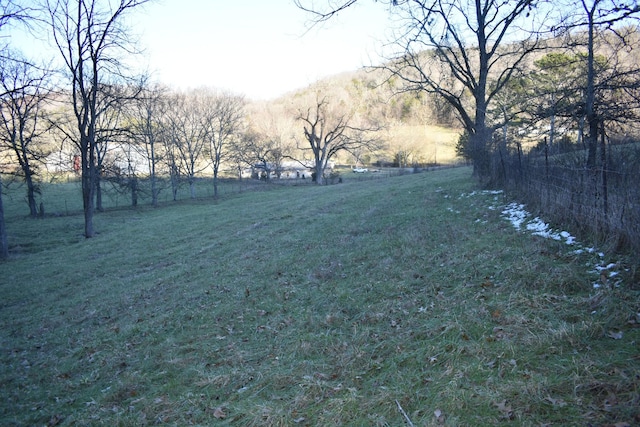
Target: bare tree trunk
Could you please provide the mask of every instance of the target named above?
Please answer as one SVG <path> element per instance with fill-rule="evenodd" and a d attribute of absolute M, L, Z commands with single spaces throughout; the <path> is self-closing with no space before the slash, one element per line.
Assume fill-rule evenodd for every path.
<path fill-rule="evenodd" d="M 110 95 L 106 89 L 115 82 L 126 80 L 118 64 L 119 55 L 131 53 L 131 40 L 125 27 L 120 24 L 126 14 L 149 0 L 121 0 L 117 2 L 101 2 L 97 0 L 46 0 L 45 5 L 51 28 L 51 35 L 63 60 L 70 79 L 69 90 L 78 132 L 77 139 L 81 158 L 82 192 L 85 223 L 85 238 L 94 237 L 93 219 L 97 186 L 99 160 L 97 151 L 100 147 L 98 135 L 100 120 L 107 110 L 99 105 Z"/>
<path fill-rule="evenodd" d="M 547 206 L 546 204 L 546 209 L 550 210 L 551 209 L 550 205 L 551 201 L 550 179 L 549 160 L 549 146 L 547 143 L 547 139 L 545 136 L 544 140 L 545 162 L 545 180 L 546 200 Z"/>
<path fill-rule="evenodd" d="M 214 193 L 214 199 L 217 199 L 218 197 L 218 171 L 217 169 L 218 168 L 214 169 L 213 181 Z"/>
<path fill-rule="evenodd" d="M 585 94 L 585 115 L 587 124 L 589 128 L 589 134 L 587 138 L 587 150 L 588 152 L 586 165 L 588 169 L 593 169 L 596 167 L 597 139 L 599 124 L 599 120 L 595 111 L 595 92 L 594 39 L 595 23 L 594 25 L 595 3 L 593 9 L 586 10 L 588 18 L 588 37 L 587 56 L 587 84 Z"/>
<path fill-rule="evenodd" d="M 219 191 L 218 187 L 219 181 L 218 174 L 219 176 L 219 169 L 221 160 L 221 156 L 217 153 L 214 157 L 213 170 L 213 175 L 214 199 L 217 199 L 219 195 Z"/>
<path fill-rule="evenodd" d="M 170 179 L 172 195 L 172 199 L 173 201 L 177 201 L 177 194 L 179 187 L 180 174 L 175 163 L 171 163 L 169 166 L 170 170 Z"/>
<path fill-rule="evenodd" d="M 164 108 L 164 92 L 160 87 L 154 86 L 150 86 L 145 89 L 143 85 L 142 95 L 139 99 L 135 112 L 141 125 L 138 130 L 145 149 L 151 190 L 151 205 L 155 207 L 158 203 L 159 190 L 156 169 L 157 158 L 156 153 L 156 143 L 162 131 L 161 119 Z"/>
<path fill-rule="evenodd" d="M 605 130 L 605 126 L 604 122 L 601 123 L 600 136 L 601 146 L 600 153 L 601 157 L 602 183 L 603 205 L 602 209 L 603 213 L 604 221 L 603 227 L 608 230 L 608 188 L 607 175 L 608 171 L 607 164 L 606 143 Z"/>
<path fill-rule="evenodd" d="M 584 116 L 581 116 L 579 120 L 578 128 L 577 145 L 582 146 L 586 150 L 586 146 L 584 140 Z"/>
<path fill-rule="evenodd" d="M 4 213 L 4 210 L 2 196 L 2 182 L 0 177 L 0 259 L 5 259 L 9 256 L 8 247 L 8 243 Z"/>
<path fill-rule="evenodd" d="M 153 141 L 150 145 L 150 174 L 151 194 L 152 198 L 151 203 L 154 207 L 158 205 L 158 196 L 157 179 L 155 167 L 156 168 L 155 149 Z"/>
<path fill-rule="evenodd" d="M 83 207 L 85 223 L 85 237 L 89 238 L 94 236 L 93 219 L 95 208 L 94 202 L 95 190 L 95 165 L 93 165 L 93 153 L 91 153 L 88 160 L 86 155 L 82 155 L 82 166 L 83 172 L 81 178 L 82 185 Z M 82 154 L 87 154 L 86 152 Z"/>
<path fill-rule="evenodd" d="M 196 197 L 195 178 L 194 176 L 191 176 L 189 179 L 190 199 L 195 199 Z"/>
<path fill-rule="evenodd" d="M 554 151 L 554 146 L 555 128 L 555 124 L 556 118 L 555 113 L 553 113 L 550 118 L 550 123 L 549 144 L 549 149 L 550 147 L 552 153 L 557 153 L 559 150 Z"/>
<path fill-rule="evenodd" d="M 151 183 L 152 200 L 151 202 L 153 207 L 158 206 L 158 196 L 157 179 L 154 173 L 151 178 Z"/>
<path fill-rule="evenodd" d="M 35 185 L 33 181 L 33 174 L 30 167 L 28 165 L 24 170 L 25 176 L 25 180 L 27 187 L 27 196 L 30 213 L 30 216 L 35 218 L 38 215 L 36 199 L 35 198 L 35 191 L 36 193 Z"/>
<path fill-rule="evenodd" d="M 173 201 L 177 201 L 178 183 L 178 177 L 174 175 L 171 176 L 172 195 L 172 199 Z"/>
<path fill-rule="evenodd" d="M 323 161 L 320 160 L 316 161 L 315 170 L 315 180 L 316 184 L 320 185 L 324 184 L 323 183 L 324 168 L 322 166 L 322 162 Z"/>
<path fill-rule="evenodd" d="M 138 181 L 136 176 L 132 175 L 130 179 L 131 197 L 131 202 L 133 207 L 136 207 L 138 203 Z"/>
<path fill-rule="evenodd" d="M 95 206 L 97 211 L 101 212 L 104 211 L 103 204 L 102 191 L 101 180 L 101 176 L 100 172 L 96 169 L 95 184 L 95 188 L 96 202 Z"/>

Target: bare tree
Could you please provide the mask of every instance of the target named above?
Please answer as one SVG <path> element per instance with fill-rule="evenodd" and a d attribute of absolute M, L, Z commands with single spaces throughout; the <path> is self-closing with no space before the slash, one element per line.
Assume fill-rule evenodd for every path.
<path fill-rule="evenodd" d="M 0 30 L 4 29 L 5 26 L 11 22 L 27 22 L 31 17 L 32 11 L 12 0 L 0 0 Z M 2 180 L 0 174 L 0 259 L 6 259 L 9 254 L 7 233 L 4 212 L 4 207 L 2 197 Z M 5 61 L 9 59 L 6 53 L 9 51 L 4 44 L 0 47 L 0 61 Z M 7 91 L 6 89 L 0 92 L 0 96 L 3 98 L 11 94 L 12 90 Z M 4 75 L 2 79 L 4 82 Z"/>
<path fill-rule="evenodd" d="M 279 180 L 284 169 L 283 165 L 285 160 L 292 158 L 294 145 L 293 138 L 295 123 L 288 115 L 282 105 L 275 104 L 265 105 L 258 105 L 254 104 L 250 114 L 251 120 L 243 140 L 244 157 L 250 166 L 255 167 L 258 163 L 265 174 L 266 180 L 270 179 L 273 172 Z"/>
<path fill-rule="evenodd" d="M 279 139 L 251 128 L 243 137 L 243 151 L 245 162 L 255 169 L 258 164 L 258 169 L 263 171 L 260 177 L 268 181 L 271 177 L 271 174 L 275 172 L 278 178 L 282 171 L 282 165 L 286 153 L 283 149 Z"/>
<path fill-rule="evenodd" d="M 640 13 L 640 5 L 635 1 L 629 3 L 612 0 L 577 0 L 570 1 L 567 8 L 568 14 L 563 20 L 564 28 L 571 32 L 578 30 L 578 37 L 582 37 L 586 31 L 586 41 L 578 44 L 587 48 L 586 61 L 586 84 L 584 90 L 584 102 L 582 112 L 588 128 L 588 134 L 586 140 L 588 154 L 586 164 L 589 169 L 595 168 L 598 143 L 598 136 L 604 120 L 608 120 L 606 111 L 610 112 L 606 102 L 613 92 L 617 92 L 636 89 L 638 85 L 638 77 L 640 70 L 636 63 L 629 67 L 628 62 L 620 61 L 616 54 L 620 51 L 624 52 L 637 43 L 637 31 L 621 25 L 635 23 Z M 613 39 L 617 45 L 613 50 L 614 55 L 608 58 L 607 73 L 598 73 L 597 43 L 598 39 L 602 40 Z"/>
<path fill-rule="evenodd" d="M 397 18 L 398 26 L 394 42 L 399 48 L 398 56 L 389 63 L 380 67 L 403 81 L 405 91 L 422 91 L 442 97 L 452 106 L 469 137 L 469 152 L 473 160 L 475 175 L 486 176 L 489 172 L 489 158 L 488 145 L 493 131 L 502 125 L 498 123 L 491 127 L 487 122 L 487 113 L 493 100 L 514 75 L 518 74 L 527 56 L 540 47 L 542 27 L 541 21 L 534 19 L 535 6 L 540 2 L 533 0 L 516 0 L 512 1 L 494 0 L 387 0 Z M 314 14 L 316 21 L 325 21 L 359 0 L 327 1 L 328 7 L 320 10 L 312 5 L 307 7 L 304 0 L 296 0 L 298 6 Z"/>
<path fill-rule="evenodd" d="M 27 187 L 27 201 L 31 217 L 37 216 L 36 194 L 38 190 L 35 178 L 37 171 L 37 162 L 47 154 L 39 143 L 42 135 L 47 129 L 41 125 L 40 118 L 43 105 L 49 94 L 49 90 L 46 85 L 49 73 L 45 70 L 38 68 L 31 64 L 25 59 L 14 53 L 0 63 L 0 92 L 4 94 L 0 98 L 0 112 L 1 118 L 0 141 L 2 147 L 12 151 L 19 166 L 19 173 Z"/>
<path fill-rule="evenodd" d="M 163 122 L 163 126 L 160 140 L 162 144 L 163 153 L 163 157 L 162 159 L 167 168 L 170 182 L 172 197 L 173 201 L 177 201 L 177 194 L 180 186 L 182 174 L 180 166 L 180 159 L 177 148 L 175 146 L 171 130 L 171 120 L 165 118 Z"/>
<path fill-rule="evenodd" d="M 18 1 L 14 0 L 0 0 L 0 29 L 13 22 L 19 22 L 28 25 L 33 16 L 34 12 L 33 8 L 26 7 Z M 4 49 L 0 53 L 0 58 L 4 58 L 5 54 Z"/>
<path fill-rule="evenodd" d="M 171 173 L 175 199 L 178 181 L 182 177 L 186 177 L 190 190 L 190 198 L 196 198 L 196 175 L 206 169 L 207 163 L 205 157 L 210 144 L 206 137 L 202 123 L 202 112 L 198 103 L 198 96 L 196 91 L 191 91 L 187 93 L 174 93 L 169 98 L 169 106 L 165 113 L 165 131 L 163 137 L 166 153 L 165 159 L 168 163 Z"/>
<path fill-rule="evenodd" d="M 2 180 L 0 175 L 0 259 L 5 259 L 9 256 L 8 241 L 5 219 L 4 214 L 4 208 L 2 194 Z"/>
<path fill-rule="evenodd" d="M 2 197 L 2 180 L 0 175 L 0 259 L 6 259 L 9 254 L 8 244 L 8 240 L 5 221 L 4 214 L 4 207 Z"/>
<path fill-rule="evenodd" d="M 132 106 L 131 115 L 133 123 L 132 128 L 134 139 L 138 141 L 143 148 L 148 163 L 148 167 L 151 190 L 151 204 L 157 207 L 159 191 L 157 176 L 158 154 L 157 142 L 161 139 L 162 125 L 162 118 L 163 112 L 166 107 L 165 96 L 166 98 L 166 89 L 159 85 L 147 84 L 143 83 L 141 93 L 137 100 Z"/>
<path fill-rule="evenodd" d="M 244 117 L 244 110 L 245 102 L 244 98 L 227 92 L 217 93 L 210 91 L 204 91 L 200 96 L 200 108 L 202 132 L 202 138 L 208 142 L 208 150 L 213 173 L 214 197 L 218 198 L 218 183 L 220 167 L 224 159 L 230 151 L 233 139 L 239 137 Z"/>
<path fill-rule="evenodd" d="M 348 110 L 344 103 L 339 103 L 335 105 L 330 104 L 327 98 L 321 96 L 317 92 L 314 104 L 306 109 L 298 110 L 297 119 L 302 121 L 305 139 L 312 153 L 316 184 L 322 184 L 325 172 L 330 160 L 340 152 L 344 151 L 352 153 L 363 148 L 374 150 L 380 145 L 376 132 L 380 130 L 378 126 L 357 126 L 354 112 Z"/>
<path fill-rule="evenodd" d="M 101 85 L 97 111 L 99 111 L 95 132 L 96 138 L 96 159 L 97 171 L 95 183 L 95 206 L 98 211 L 103 211 L 102 194 L 102 186 L 103 178 L 114 179 L 130 189 L 135 193 L 137 189 L 137 181 L 133 179 L 120 180 L 124 168 L 126 173 L 133 172 L 129 167 L 135 150 L 132 144 L 133 140 L 133 133 L 129 111 L 129 107 L 137 102 L 137 98 L 142 90 L 140 85 L 135 84 L 123 85 Z M 132 200 L 138 199 L 136 195 L 132 194 Z M 128 163 L 127 167 L 122 167 L 123 163 Z"/>
<path fill-rule="evenodd" d="M 74 113 L 77 131 L 76 143 L 80 152 L 83 206 L 85 223 L 84 232 L 86 238 L 94 237 L 93 219 L 95 208 L 95 200 L 96 184 L 99 177 L 97 151 L 99 142 L 97 131 L 101 114 L 105 113 L 100 104 L 103 89 L 123 80 L 127 73 L 123 68 L 120 54 L 131 53 L 131 46 L 126 29 L 123 25 L 124 17 L 133 10 L 149 0 L 119 0 L 114 2 L 95 0 L 46 0 L 48 19 L 55 45 L 63 60 L 70 85 L 71 101 Z"/>

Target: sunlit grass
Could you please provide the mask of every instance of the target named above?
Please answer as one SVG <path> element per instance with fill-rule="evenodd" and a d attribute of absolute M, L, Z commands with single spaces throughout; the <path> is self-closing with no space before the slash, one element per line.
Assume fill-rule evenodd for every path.
<path fill-rule="evenodd" d="M 81 214 L 33 220 L 15 215 L 9 224 L 13 251 L 10 260 L 0 264 L 1 394 L 0 425 L 257 425 L 404 425 L 400 406 L 415 425 L 598 425 L 636 421 L 640 368 L 637 324 L 630 323 L 638 309 L 638 289 L 631 282 L 620 288 L 594 291 L 587 263 L 592 255 L 576 255 L 565 245 L 517 233 L 495 207 L 506 203 L 504 196 L 475 192 L 469 169 L 463 168 L 329 186 L 274 187 L 271 191 L 236 193 L 216 202 L 211 199 L 165 203 L 159 208 L 113 209 L 96 215 L 96 238 L 83 239 Z M 607 335 L 613 329 L 624 332 L 621 340 Z"/>
<path fill-rule="evenodd" d="M 456 150 L 455 148 L 461 132 L 460 130 L 431 125 L 415 125 L 399 124 L 393 126 L 390 130 L 390 151 L 395 152 L 399 150 L 405 150 L 409 152 L 423 163 L 453 164 L 460 160 L 456 155 Z"/>

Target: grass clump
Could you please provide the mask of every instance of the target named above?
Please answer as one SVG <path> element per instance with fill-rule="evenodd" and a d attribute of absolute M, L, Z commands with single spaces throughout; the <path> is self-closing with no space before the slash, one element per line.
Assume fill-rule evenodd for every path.
<path fill-rule="evenodd" d="M 199 200 L 166 205 L 158 209 L 114 210 L 96 215 L 97 238 L 85 240 L 70 232 L 81 218 L 14 219 L 9 226 L 14 246 L 25 248 L 0 266 L 1 388 L 0 425 L 401 425 L 409 419 L 416 425 L 595 425 L 637 422 L 640 376 L 638 353 L 638 288 L 632 283 L 593 290 L 592 253 L 577 254 L 565 245 L 516 232 L 500 215 L 504 195 L 474 191 L 469 169 L 462 168 L 326 187 L 289 187 L 263 192 L 242 193 L 219 201 Z"/>

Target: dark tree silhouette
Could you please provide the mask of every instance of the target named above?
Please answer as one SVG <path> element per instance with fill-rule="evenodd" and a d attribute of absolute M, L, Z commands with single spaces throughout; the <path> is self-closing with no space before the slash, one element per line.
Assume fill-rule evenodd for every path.
<path fill-rule="evenodd" d="M 84 230 L 85 237 L 89 238 L 94 236 L 93 218 L 95 209 L 95 194 L 99 177 L 98 162 L 98 154 L 99 142 L 98 131 L 101 115 L 105 114 L 103 89 L 112 87 L 118 81 L 123 79 L 127 75 L 119 59 L 120 55 L 132 52 L 126 28 L 122 25 L 125 15 L 149 0 L 121 0 L 114 2 L 95 0 L 46 0 L 48 19 L 55 44 L 64 62 L 70 86 L 70 90 L 77 134 L 75 141 L 80 153 L 83 206 L 85 223 Z"/>
<path fill-rule="evenodd" d="M 533 18 L 541 13 L 534 8 L 539 2 L 532 0 L 517 0 L 513 1 L 491 0 L 462 1 L 452 0 L 388 0 L 380 2 L 389 5 L 391 13 L 396 14 L 398 26 L 392 43 L 399 47 L 399 51 L 389 63 L 381 67 L 404 82 L 404 91 L 426 92 L 442 97 L 452 106 L 469 137 L 467 151 L 473 161 L 476 175 L 485 176 L 489 174 L 489 145 L 493 131 L 503 125 L 499 123 L 488 125 L 487 114 L 495 97 L 520 70 L 528 55 L 540 48 L 543 28 L 542 20 Z M 299 7 L 313 14 L 316 23 L 330 19 L 341 11 L 355 4 L 358 0 L 326 2 L 326 8 L 318 8 L 318 3 L 296 0 Z"/>

